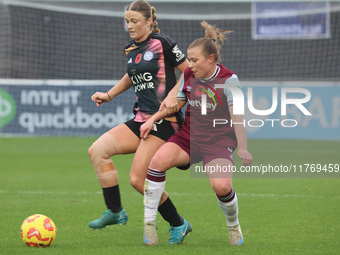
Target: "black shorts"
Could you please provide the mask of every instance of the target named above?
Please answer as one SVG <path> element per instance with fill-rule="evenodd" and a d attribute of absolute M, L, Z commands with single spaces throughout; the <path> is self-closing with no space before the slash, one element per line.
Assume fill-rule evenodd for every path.
<path fill-rule="evenodd" d="M 157 121 L 155 124 L 155 130 L 151 130 L 150 134 L 155 136 L 165 141 L 167 141 L 171 136 L 179 131 L 179 130 L 180 125 L 176 122 L 172 122 L 162 119 L 161 121 Z M 140 139 L 140 127 L 144 122 L 135 122 L 133 118 L 125 123 L 136 136 Z"/>

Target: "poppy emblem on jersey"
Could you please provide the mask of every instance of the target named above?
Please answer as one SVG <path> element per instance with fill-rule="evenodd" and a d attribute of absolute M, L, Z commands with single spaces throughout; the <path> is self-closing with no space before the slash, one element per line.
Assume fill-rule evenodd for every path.
<path fill-rule="evenodd" d="M 145 61 L 149 61 L 152 60 L 153 56 L 153 53 L 151 51 L 147 51 L 146 53 L 145 51 L 144 57 L 143 57 Z"/>
<path fill-rule="evenodd" d="M 141 61 L 142 55 L 140 52 L 136 57 L 135 62 L 137 64 Z"/>

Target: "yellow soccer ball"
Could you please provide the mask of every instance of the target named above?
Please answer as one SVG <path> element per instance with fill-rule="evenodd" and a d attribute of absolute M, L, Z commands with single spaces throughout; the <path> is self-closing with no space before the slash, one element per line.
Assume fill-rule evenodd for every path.
<path fill-rule="evenodd" d="M 21 237 L 24 242 L 27 246 L 38 247 L 47 247 L 51 245 L 54 241 L 56 237 L 57 231 L 56 227 L 53 221 L 48 217 L 44 215 L 40 214 L 35 214 L 30 216 L 24 220 L 21 226 Z"/>

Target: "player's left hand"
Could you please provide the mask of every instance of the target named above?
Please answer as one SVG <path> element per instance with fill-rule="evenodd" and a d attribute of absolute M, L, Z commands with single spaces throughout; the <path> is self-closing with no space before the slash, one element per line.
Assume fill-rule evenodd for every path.
<path fill-rule="evenodd" d="M 237 154 L 242 160 L 243 161 L 243 165 L 246 166 L 250 165 L 251 164 L 253 159 L 251 154 L 245 149 L 239 148 Z"/>

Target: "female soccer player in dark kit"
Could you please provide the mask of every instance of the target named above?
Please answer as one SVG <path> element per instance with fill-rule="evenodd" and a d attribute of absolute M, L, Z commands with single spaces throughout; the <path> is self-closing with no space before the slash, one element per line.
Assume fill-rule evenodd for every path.
<path fill-rule="evenodd" d="M 173 39 L 161 33 L 157 26 L 155 8 L 145 1 L 135 1 L 128 5 L 125 12 L 126 26 L 132 40 L 124 48 L 127 59 L 127 72 L 119 82 L 107 92 L 97 92 L 92 95 L 92 100 L 99 106 L 104 102 L 109 102 L 117 96 L 133 86 L 137 100 L 134 107 L 135 117 L 130 120 L 111 129 L 96 140 L 89 149 L 88 153 L 97 177 L 103 190 L 103 194 L 107 209 L 101 217 L 89 223 L 89 228 L 98 229 L 115 224 L 121 225 L 127 223 L 128 215 L 122 207 L 117 170 L 111 159 L 113 155 L 135 153 L 130 172 L 130 184 L 143 195 L 144 183 L 151 158 L 161 145 L 174 134 L 178 131 L 183 118 L 180 113 L 176 113 L 171 116 L 167 116 L 157 123 L 147 139 L 140 139 L 140 126 L 159 110 L 161 104 L 176 84 L 175 67 L 182 73 L 188 65 L 188 61 Z M 158 210 L 164 219 L 170 223 L 171 231 L 175 231 L 179 228 L 185 227 L 187 223 L 179 214 L 166 192 L 163 192 Z M 177 240 L 170 240 L 169 243 L 177 243 Z"/>
<path fill-rule="evenodd" d="M 233 115 L 233 95 L 228 87 L 240 90 L 238 77 L 231 71 L 219 63 L 220 47 L 226 36 L 231 31 L 223 31 L 203 21 L 202 25 L 205 29 L 205 37 L 198 39 L 191 43 L 188 49 L 189 68 L 185 70 L 177 98 L 181 107 L 187 102 L 189 103 L 186 111 L 185 120 L 179 132 L 175 134 L 164 144 L 158 150 L 151 160 L 144 188 L 144 238 L 146 244 L 151 245 L 157 244 L 158 240 L 155 223 L 158 205 L 161 199 L 165 184 L 166 171 L 175 166 L 182 169 L 187 169 L 192 164 L 202 161 L 205 169 L 214 169 L 214 171 L 205 171 L 209 178 L 212 189 L 216 194 L 218 203 L 225 215 L 229 233 L 229 244 L 234 245 L 242 245 L 244 241 L 239 223 L 237 195 L 232 187 L 232 171 L 224 171 L 233 167 L 233 152 L 238 145 L 237 155 L 243 160 L 243 165 L 250 165 L 253 159 L 247 148 L 246 130 L 243 124 L 243 115 Z M 143 139 L 147 138 L 154 122 L 167 116 L 167 109 L 162 109 L 142 125 L 140 135 Z M 215 118 L 229 120 L 225 123 L 239 123 L 234 125 L 212 125 Z M 178 235 L 183 239 L 190 232 L 191 226 Z M 202 113 L 202 107 L 204 100 L 206 114 Z M 223 85 L 217 89 L 216 84 Z"/>

